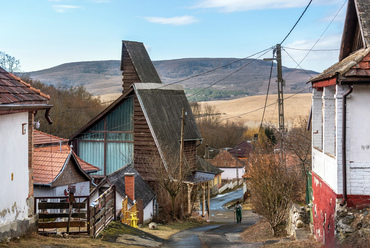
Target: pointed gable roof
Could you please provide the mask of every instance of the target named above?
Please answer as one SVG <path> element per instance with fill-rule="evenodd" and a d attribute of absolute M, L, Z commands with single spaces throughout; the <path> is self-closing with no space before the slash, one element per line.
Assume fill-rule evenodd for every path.
<path fill-rule="evenodd" d="M 135 83 L 133 86 L 143 112 L 153 137 L 161 156 L 165 163 L 172 159 L 165 159 L 166 155 L 176 156 L 180 149 L 180 137 L 182 109 L 184 109 L 186 113 L 184 129 L 184 141 L 193 141 L 202 140 L 201 135 L 182 86 L 180 85 L 167 85 L 151 83 Z"/>
<path fill-rule="evenodd" d="M 242 141 L 242 142 L 237 145 L 237 146 L 230 150 L 229 151 L 233 156 L 240 157 L 244 157 L 248 156 L 251 151 L 253 151 L 253 145 L 246 141 Z"/>
<path fill-rule="evenodd" d="M 140 42 L 128 41 L 122 41 L 122 49 L 121 70 L 125 75 L 126 70 L 134 70 L 136 73 L 140 81 L 138 82 L 145 82 L 162 83 L 160 78 L 145 48 L 144 44 Z M 130 66 L 133 65 L 133 68 Z"/>
<path fill-rule="evenodd" d="M 47 118 L 49 123 L 52 123 L 48 115 L 48 112 L 53 105 L 48 105 L 49 96 L 44 94 L 39 90 L 34 88 L 29 84 L 26 83 L 19 78 L 0 67 L 0 114 L 8 114 L 32 110 L 42 110 L 47 109 L 45 117 Z"/>
<path fill-rule="evenodd" d="M 353 52 L 357 50 L 362 48 L 366 48 L 370 46 L 370 5 L 368 0 L 349 0 L 348 3 L 345 24 L 342 37 L 341 48 L 339 60 L 341 60 L 348 56 Z"/>
<path fill-rule="evenodd" d="M 74 160 L 74 163 L 78 172 L 90 182 L 91 179 L 82 169 L 77 161 L 77 159 L 74 154 L 71 150 L 68 145 L 64 145 L 62 148 L 55 146 L 34 148 L 34 158 L 33 173 L 34 183 L 39 185 L 52 186 L 53 182 L 60 176 L 67 166 L 67 165 L 70 160 Z"/>
<path fill-rule="evenodd" d="M 231 152 L 224 150 L 223 150 L 212 160 L 212 164 L 218 167 L 219 168 L 242 168 L 246 165 L 243 162 L 236 157 L 229 153 Z"/>
<path fill-rule="evenodd" d="M 70 153 L 71 149 L 67 144 L 68 140 L 49 134 L 36 130 L 34 130 L 34 141 L 35 151 L 39 152 L 43 151 L 44 152 L 52 153 L 59 150 L 59 155 L 55 154 L 54 155 L 43 153 L 37 153 L 33 156 L 36 156 L 44 157 L 43 166 L 47 166 L 45 158 L 49 156 L 49 162 L 52 163 L 53 161 L 53 155 L 61 159 L 63 158 L 67 159 L 65 155 Z M 80 158 L 72 151 L 80 166 L 85 172 L 90 173 L 96 172 L 100 170 L 100 168 L 90 164 L 86 162 Z M 57 165 L 49 165 L 52 167 Z M 43 178 L 46 175 L 42 175 Z M 59 142 L 62 141 L 62 144 Z M 42 171 L 39 172 L 42 173 Z"/>
<path fill-rule="evenodd" d="M 318 88 L 337 84 L 337 75 L 342 76 L 341 81 L 343 84 L 347 80 L 348 82 L 355 83 L 360 82 L 362 77 L 366 77 L 370 76 L 370 60 L 369 56 L 370 50 L 370 5 L 368 0 L 349 0 L 347 10 L 344 29 L 343 32 L 341 46 L 339 59 L 340 61 L 330 67 L 320 74 L 308 80 L 314 85 L 312 86 Z M 358 77 L 354 82 L 353 77 Z"/>

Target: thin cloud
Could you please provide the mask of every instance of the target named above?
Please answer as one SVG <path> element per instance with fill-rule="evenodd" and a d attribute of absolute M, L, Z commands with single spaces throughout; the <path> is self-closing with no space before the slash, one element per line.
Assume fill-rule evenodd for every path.
<path fill-rule="evenodd" d="M 80 6 L 68 5 L 54 5 L 52 6 L 56 12 L 60 13 L 64 13 L 68 11 L 73 9 L 77 9 L 81 7 Z"/>
<path fill-rule="evenodd" d="M 192 16 L 180 16 L 176 17 L 172 17 L 168 18 L 160 17 L 145 17 L 146 20 L 150 22 L 155 23 L 171 25 L 179 26 L 182 25 L 186 25 L 194 23 L 199 21 L 194 17 Z"/>
<path fill-rule="evenodd" d="M 236 12 L 252 10 L 265 9 L 274 9 L 289 8 L 304 7 L 308 4 L 308 0 L 260 0 L 256 1 L 246 0 L 202 0 L 193 7 L 195 8 L 209 8 L 218 9 L 224 12 Z M 333 3 L 338 2 L 338 0 L 331 0 L 328 2 Z"/>

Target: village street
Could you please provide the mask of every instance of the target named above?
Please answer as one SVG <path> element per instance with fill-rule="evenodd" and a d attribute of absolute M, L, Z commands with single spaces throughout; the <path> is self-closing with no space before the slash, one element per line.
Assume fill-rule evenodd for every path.
<path fill-rule="evenodd" d="M 171 237 L 168 243 L 163 244 L 161 247 L 259 247 L 263 245 L 262 243 L 257 243 L 249 244 L 242 241 L 239 234 L 245 229 L 254 224 L 259 220 L 259 217 L 250 210 L 243 210 L 243 216 L 242 223 L 237 224 L 234 218 L 234 211 L 226 209 L 223 206 L 229 202 L 242 198 L 243 193 L 241 188 L 237 189 L 237 190 L 224 194 L 219 195 L 211 199 L 211 222 L 216 224 L 207 225 L 183 231 L 176 234 Z"/>

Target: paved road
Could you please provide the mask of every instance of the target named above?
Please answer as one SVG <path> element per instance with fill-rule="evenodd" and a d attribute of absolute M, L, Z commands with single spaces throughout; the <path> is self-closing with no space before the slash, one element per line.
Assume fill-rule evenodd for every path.
<path fill-rule="evenodd" d="M 211 222 L 216 224 L 212 224 L 191 229 L 180 232 L 172 236 L 169 241 L 160 247 L 203 247 L 201 248 L 210 247 L 225 247 L 229 248 L 238 247 L 257 247 L 262 246 L 262 243 L 247 244 L 242 241 L 240 237 L 241 232 L 248 227 L 256 223 L 260 218 L 249 210 L 243 210 L 243 216 L 242 223 L 238 224 L 235 223 L 234 215 L 234 211 L 223 208 L 222 206 L 231 201 L 238 199 L 242 197 L 242 189 L 237 190 L 223 195 L 220 195 L 212 199 L 211 200 Z"/>

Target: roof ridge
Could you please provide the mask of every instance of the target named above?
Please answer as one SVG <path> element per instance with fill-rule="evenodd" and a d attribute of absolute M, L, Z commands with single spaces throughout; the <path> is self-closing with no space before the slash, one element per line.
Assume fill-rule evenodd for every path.
<path fill-rule="evenodd" d="M 50 100 L 50 95 L 45 95 L 47 94 L 42 93 L 40 89 L 37 89 L 33 87 L 29 84 L 25 82 L 18 77 L 13 74 L 8 72 L 9 75 L 11 76 L 17 81 L 23 84 L 28 88 L 33 91 L 46 98 L 49 100 Z"/>

